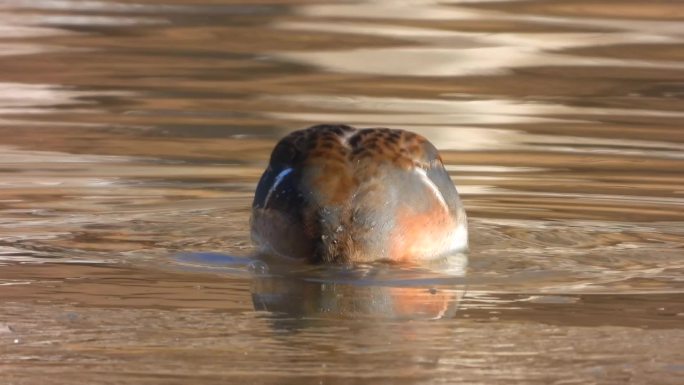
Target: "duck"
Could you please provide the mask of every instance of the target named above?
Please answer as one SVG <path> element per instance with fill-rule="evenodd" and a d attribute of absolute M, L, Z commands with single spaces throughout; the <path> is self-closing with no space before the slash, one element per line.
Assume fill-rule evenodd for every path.
<path fill-rule="evenodd" d="M 292 132 L 277 142 L 271 154 L 269 164 L 258 182 L 254 196 L 250 221 L 251 238 L 259 253 L 316 264 L 360 264 L 380 262 L 419 264 L 466 251 L 469 245 L 466 213 L 456 188 L 447 171 L 436 147 L 421 135 L 401 129 L 379 128 L 357 128 L 342 124 L 322 124 Z"/>

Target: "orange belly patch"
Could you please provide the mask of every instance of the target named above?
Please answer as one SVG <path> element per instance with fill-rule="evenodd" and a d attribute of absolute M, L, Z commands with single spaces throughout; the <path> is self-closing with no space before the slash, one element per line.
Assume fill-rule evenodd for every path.
<path fill-rule="evenodd" d="M 417 262 L 433 257 L 441 255 L 449 251 L 456 224 L 446 207 L 435 202 L 427 212 L 417 212 L 412 207 L 404 206 L 397 211 L 395 227 L 390 236 L 391 248 L 390 258 L 392 261 L 412 263 Z"/>

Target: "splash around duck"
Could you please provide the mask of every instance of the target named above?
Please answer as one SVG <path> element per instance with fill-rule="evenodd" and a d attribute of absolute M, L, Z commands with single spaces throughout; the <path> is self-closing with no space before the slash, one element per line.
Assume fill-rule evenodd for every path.
<path fill-rule="evenodd" d="M 466 250 L 468 245 L 466 214 L 456 189 L 446 170 L 435 146 L 418 134 L 398 129 L 374 128 L 357 129 L 346 125 L 318 125 L 291 133 L 279 141 L 272 152 L 269 164 L 257 186 L 252 207 L 251 238 L 261 253 L 296 259 L 313 263 L 354 264 L 381 261 L 404 263 L 424 263 Z"/>

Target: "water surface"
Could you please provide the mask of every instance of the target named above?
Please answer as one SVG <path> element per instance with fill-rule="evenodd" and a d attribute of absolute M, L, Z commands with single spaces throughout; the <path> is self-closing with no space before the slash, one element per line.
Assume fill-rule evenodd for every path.
<path fill-rule="evenodd" d="M 0 376 L 6 384 L 81 384 L 372 383 L 679 384 L 684 373 L 684 111 L 684 11 L 679 1 L 474 1 L 348 2 L 192 0 L 107 1 L 33 0 L 0 2 L 0 326 Z M 435 270 L 361 266 L 357 268 L 281 267 L 254 262 L 247 228 L 252 192 L 274 143 L 288 131 L 323 122 L 402 128 L 422 133 L 438 146 L 463 199 L 470 218 L 471 247 L 467 269 Z"/>

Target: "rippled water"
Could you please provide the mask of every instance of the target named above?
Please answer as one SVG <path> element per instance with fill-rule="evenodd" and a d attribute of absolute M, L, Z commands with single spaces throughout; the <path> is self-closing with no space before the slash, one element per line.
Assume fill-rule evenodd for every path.
<path fill-rule="evenodd" d="M 0 0 L 0 379 L 3 384 L 50 384 L 402 383 L 679 384 L 684 374 L 684 55 L 684 9 L 679 1 L 387 1 L 346 2 L 193 0 L 144 1 Z M 470 215 L 471 248 L 467 270 L 415 270 L 385 267 L 331 268 L 270 265 L 250 259 L 248 220 L 253 189 L 275 141 L 288 131 L 323 122 L 404 128 L 424 134 L 439 147 Z"/>

